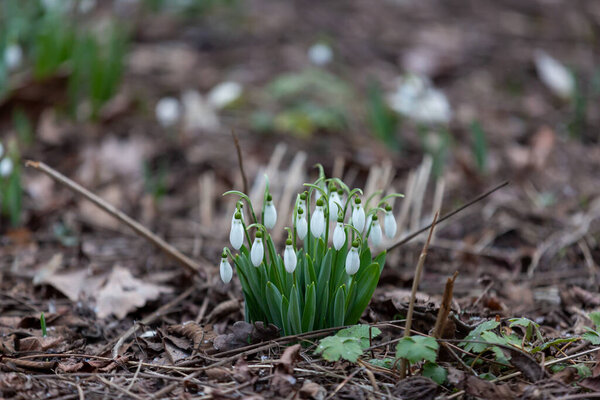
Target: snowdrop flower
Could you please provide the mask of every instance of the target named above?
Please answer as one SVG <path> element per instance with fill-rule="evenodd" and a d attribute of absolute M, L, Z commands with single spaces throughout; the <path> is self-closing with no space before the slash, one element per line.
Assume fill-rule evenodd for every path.
<path fill-rule="evenodd" d="M 283 258 L 285 268 L 288 273 L 292 273 L 295 271 L 297 263 L 297 256 L 293 248 L 291 239 L 286 239 L 286 245 Z"/>
<path fill-rule="evenodd" d="M 244 234 L 244 228 L 243 228 L 241 212 L 237 211 L 234 216 L 234 220 L 231 227 L 229 240 L 232 246 L 235 250 L 239 250 L 243 244 Z"/>
<path fill-rule="evenodd" d="M 371 229 L 369 237 L 370 238 L 373 245 L 378 246 L 381 244 L 382 238 L 382 231 L 377 215 L 373 215 L 371 225 Z"/>
<path fill-rule="evenodd" d="M 267 229 L 271 229 L 275 226 L 277 219 L 277 212 L 275 207 L 272 201 L 272 196 L 269 194 L 266 201 L 264 211 L 264 218 L 263 223 Z"/>
<path fill-rule="evenodd" d="M 535 64 L 538 74 L 543 83 L 556 95 L 565 99 L 572 97 L 575 91 L 575 79 L 569 70 L 561 63 L 543 51 L 537 51 L 534 56 Z"/>
<path fill-rule="evenodd" d="M 396 234 L 397 228 L 397 224 L 394 216 L 392 211 L 392 207 L 386 204 L 385 208 L 386 212 L 384 218 L 384 228 L 385 236 L 390 239 L 392 239 Z"/>
<path fill-rule="evenodd" d="M 263 260 L 264 254 L 264 247 L 262 237 L 262 232 L 258 231 L 251 249 L 251 253 L 250 253 L 252 264 L 256 267 L 260 266 Z"/>
<path fill-rule="evenodd" d="M 308 228 L 306 218 L 306 216 L 305 216 L 302 208 L 299 208 L 298 211 L 296 226 L 296 230 L 298 237 L 302 240 L 304 239 L 307 233 Z"/>
<path fill-rule="evenodd" d="M 236 207 L 232 215 L 231 223 L 233 227 L 234 220 L 235 222 L 235 217 L 238 212 L 240 213 L 241 217 L 240 219 L 243 220 L 244 218 L 243 205 L 242 201 L 238 201 L 236 205 Z"/>
<path fill-rule="evenodd" d="M 358 252 L 358 243 L 359 242 L 355 241 L 352 246 L 351 250 L 347 253 L 346 259 L 345 268 L 348 275 L 354 275 L 358 270 L 360 266 L 360 258 Z"/>
<path fill-rule="evenodd" d="M 241 96 L 242 92 L 242 87 L 239 83 L 230 81 L 226 81 L 218 84 L 208 93 L 207 98 L 208 102 L 216 109 L 221 109 L 229 105 L 235 101 Z"/>
<path fill-rule="evenodd" d="M 21 65 L 23 56 L 22 48 L 17 44 L 10 44 L 5 48 L 4 55 L 4 63 L 6 67 L 9 71 L 13 70 L 17 68 Z"/>
<path fill-rule="evenodd" d="M 391 109 L 418 122 L 427 124 L 446 123 L 450 121 L 452 114 L 450 105 L 448 99 L 442 91 L 433 87 L 427 78 L 411 74 L 399 79 L 396 91 L 388 95 L 387 102 Z"/>
<path fill-rule="evenodd" d="M 180 117 L 180 105 L 178 100 L 172 97 L 164 97 L 156 104 L 155 111 L 156 117 L 159 123 L 164 127 L 169 127 L 175 125 L 178 121 Z"/>
<path fill-rule="evenodd" d="M 341 199 L 338 193 L 335 189 L 335 187 L 334 187 L 330 194 L 329 199 L 329 221 L 335 221 L 337 218 L 338 214 L 341 210 L 339 204 L 341 204 Z"/>
<path fill-rule="evenodd" d="M 11 159 L 7 157 L 0 161 L 0 177 L 7 177 L 12 173 L 13 169 L 13 163 Z"/>
<path fill-rule="evenodd" d="M 359 232 L 363 231 L 365 224 L 365 213 L 363 208 L 361 204 L 361 199 L 356 196 L 355 203 L 353 209 L 351 222 L 354 228 L 356 228 Z"/>
<path fill-rule="evenodd" d="M 320 237 L 324 233 L 325 229 L 325 219 L 323 207 L 323 200 L 319 199 L 316 203 L 316 207 L 314 212 L 311 218 L 311 227 L 310 225 L 311 232 L 314 237 Z"/>
<path fill-rule="evenodd" d="M 231 266 L 227 258 L 227 254 L 225 250 L 224 250 L 222 254 L 222 256 L 220 264 L 220 276 L 223 282 L 226 284 L 230 282 L 232 278 L 233 271 Z"/>
<path fill-rule="evenodd" d="M 333 243 L 334 247 L 336 250 L 340 250 L 344 244 L 346 239 L 343 220 L 342 218 L 338 218 L 336 226 L 334 230 L 333 237 Z"/>
<path fill-rule="evenodd" d="M 323 43 L 316 43 L 309 48 L 308 55 L 309 58 L 312 63 L 318 66 L 322 66 L 327 64 L 331 62 L 333 58 L 333 53 L 331 47 Z"/>

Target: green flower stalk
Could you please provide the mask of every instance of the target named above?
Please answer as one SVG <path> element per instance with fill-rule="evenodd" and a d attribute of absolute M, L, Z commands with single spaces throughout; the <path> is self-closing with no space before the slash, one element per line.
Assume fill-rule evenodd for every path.
<path fill-rule="evenodd" d="M 220 276 L 226 284 L 232 279 L 233 272 L 228 258 L 232 259 L 241 284 L 245 301 L 245 317 L 248 322 L 260 321 L 277 325 L 285 335 L 296 334 L 324 328 L 356 324 L 370 301 L 384 266 L 386 253 L 382 251 L 373 257 L 368 242 L 378 248 L 384 239 L 377 212 L 383 217 L 386 237 L 395 235 L 395 222 L 391 207 L 384 202 L 391 197 L 402 197 L 401 193 L 387 196 L 372 209 L 366 201 L 366 212 L 361 200 L 362 192 L 359 188 L 351 190 L 339 178 L 326 179 L 320 167 L 320 177 L 315 183 L 305 185 L 307 190 L 297 196 L 292 216 L 292 226 L 287 228 L 288 236 L 281 256 L 276 250 L 270 231 L 276 225 L 277 213 L 267 184 L 259 221 L 248 196 L 238 190 L 225 193 L 240 196 L 232 219 L 230 237 L 231 246 L 239 252 L 234 255 L 227 247 L 223 251 L 220 264 Z M 242 212 L 242 201 L 246 201 L 252 220 L 246 225 Z"/>

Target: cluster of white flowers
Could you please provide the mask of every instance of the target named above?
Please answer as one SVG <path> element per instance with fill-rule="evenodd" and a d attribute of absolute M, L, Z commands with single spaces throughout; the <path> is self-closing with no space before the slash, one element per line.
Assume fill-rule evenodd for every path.
<path fill-rule="evenodd" d="M 387 101 L 390 108 L 402 115 L 412 119 L 418 123 L 431 124 L 441 123 L 446 125 L 451 119 L 452 113 L 449 101 L 442 91 L 434 87 L 431 82 L 427 77 L 409 74 L 398 79 L 397 83 L 396 90 L 388 95 Z"/>
<path fill-rule="evenodd" d="M 2 143 L 0 143 L 0 177 L 7 177 L 12 173 L 13 169 L 13 162 L 11 158 L 7 155 L 5 157 L 4 151 L 4 147 Z"/>
<path fill-rule="evenodd" d="M 397 224 L 390 205 L 383 203 L 384 208 L 376 207 L 366 212 L 358 193 L 352 192 L 345 206 L 344 198 L 346 192 L 331 185 L 326 197 L 318 194 L 314 209 L 310 217 L 310 232 L 314 238 L 325 238 L 328 236 L 330 221 L 333 225 L 333 233 L 330 238 L 334 249 L 339 252 L 346 243 L 350 243 L 350 248 L 346 255 L 345 268 L 348 275 L 353 275 L 360 269 L 360 261 L 359 250 L 361 240 L 369 240 L 372 245 L 381 246 L 384 234 L 389 240 L 395 237 L 397 229 Z M 283 254 L 283 262 L 285 269 L 288 273 L 294 273 L 298 262 L 295 244 L 292 236 L 292 232 L 301 240 L 305 239 L 309 229 L 307 218 L 307 192 L 302 192 L 297 198 L 293 220 L 293 227 L 287 240 Z M 253 224 L 258 227 L 249 252 L 252 265 L 257 268 L 263 263 L 265 255 L 265 235 L 276 225 L 277 213 L 271 194 L 267 194 L 263 205 L 262 224 Z M 242 202 L 238 201 L 232 217 L 229 239 L 231 245 L 236 251 L 241 248 L 246 237 L 250 244 L 250 237 L 244 223 L 243 208 Z M 232 268 L 227 258 L 228 251 L 226 247 L 223 252 L 220 267 L 221 279 L 226 283 L 230 282 L 232 275 Z M 343 221 L 346 208 L 351 204 L 350 220 L 348 224 Z M 377 212 L 383 213 L 383 231 L 378 217 Z"/>

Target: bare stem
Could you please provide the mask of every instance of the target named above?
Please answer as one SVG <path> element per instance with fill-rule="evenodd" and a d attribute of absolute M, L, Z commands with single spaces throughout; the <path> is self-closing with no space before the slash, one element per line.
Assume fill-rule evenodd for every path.
<path fill-rule="evenodd" d="M 410 333 L 414 308 L 418 286 L 420 281 L 428 249 L 432 236 L 435 227 L 439 216 L 439 209 L 435 215 L 432 223 L 430 226 L 429 234 L 427 240 L 424 245 L 418 261 L 413 282 L 405 326 L 404 335 L 405 338 L 410 336 Z M 406 376 L 407 360 L 403 358 L 400 365 L 400 375 L 403 380 Z"/>
<path fill-rule="evenodd" d="M 241 147 L 239 143 L 239 139 L 236 132 L 233 130 L 231 131 L 237 153 L 239 166 L 239 167 L 243 183 L 243 193 L 249 194 L 248 193 L 248 183 L 244 167 L 242 154 Z"/>
<path fill-rule="evenodd" d="M 103 210 L 128 226 L 138 234 L 152 243 L 191 271 L 196 273 L 203 270 L 200 265 L 182 253 L 164 240 L 153 233 L 141 224 L 125 214 L 121 211 L 101 198 L 65 176 L 59 172 L 42 162 L 28 160 L 24 165 L 34 168 L 43 172 L 58 182 L 66 186 L 70 189 L 79 194 Z"/>

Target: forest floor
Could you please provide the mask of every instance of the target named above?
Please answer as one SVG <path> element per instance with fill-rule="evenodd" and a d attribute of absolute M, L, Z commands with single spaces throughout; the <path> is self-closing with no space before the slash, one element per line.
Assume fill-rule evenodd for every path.
<path fill-rule="evenodd" d="M 69 92 L 64 76 L 22 84 L 0 103 L 0 129 L 3 139 L 13 134 L 13 110 L 23 109 L 34 125 L 35 138 L 21 158 L 43 162 L 83 186 L 143 225 L 193 260 L 192 266 L 173 259 L 122 222 L 39 170 L 23 166 L 23 212 L 20 226 L 12 227 L 4 216 L 0 228 L 0 398 L 94 399 L 99 398 L 351 398 L 432 398 L 563 399 L 600 398 L 600 336 L 592 313 L 600 309 L 600 51 L 600 6 L 595 1 L 413 1 L 275 2 L 255 0 L 191 20 L 171 15 L 137 16 L 120 91 L 103 107 L 96 122 L 76 122 L 53 111 Z M 219 279 L 218 264 L 223 246 L 227 246 L 234 203 L 221 193 L 244 187 L 231 130 L 237 133 L 250 192 L 259 199 L 263 174 L 267 173 L 275 200 L 317 177 L 316 163 L 323 164 L 326 174 L 340 176 L 351 186 L 414 193 L 400 237 L 430 223 L 437 206 L 444 215 L 506 180 L 509 184 L 438 225 L 419 286 L 412 330 L 427 335 L 434 326 L 447 278 L 458 272 L 454 285 L 452 328 L 437 361 L 448 373 L 441 385 L 421 376 L 423 363 L 413 364 L 410 377 L 400 381 L 398 370 L 369 361 L 392 356 L 403 329 L 415 268 L 425 239 L 422 235 L 390 251 L 376 293 L 360 321 L 382 330 L 359 360 L 330 362 L 314 353 L 318 340 L 336 330 L 291 337 L 245 324 L 242 292 L 236 276 L 229 285 Z M 312 69 L 306 50 L 319 39 L 332 44 L 335 60 L 325 68 L 352 89 L 344 129 L 321 129 L 307 133 L 261 132 L 253 122 L 256 109 L 277 110 L 264 88 L 281 74 Z M 401 150 L 395 152 L 369 132 L 364 100 L 372 79 L 390 91 L 396 78 L 408 67 L 424 72 L 448 96 L 454 112 L 443 157 L 424 157 L 420 130 L 408 122 L 401 126 Z M 161 97 L 195 89 L 203 93 L 226 79 L 243 83 L 243 102 L 210 115 L 198 105 L 196 119 L 216 118 L 214 124 L 163 128 L 155 121 L 153 106 Z M 535 74 L 534 53 L 541 48 L 576 71 L 584 109 L 554 96 Z M 488 342 L 480 352 L 457 344 L 484 321 L 498 322 L 489 330 L 505 353 L 486 335 L 477 337 Z M 478 168 L 473 151 L 473 120 L 478 122 L 486 134 L 485 168 Z M 510 318 L 526 317 L 530 328 L 511 325 Z M 43 337 L 39 317 L 44 312 L 48 335 Z M 521 346 L 506 344 L 509 337 L 521 339 Z M 422 184 L 422 195 L 415 194 L 414 180 Z M 281 211 L 281 225 L 290 212 Z"/>

